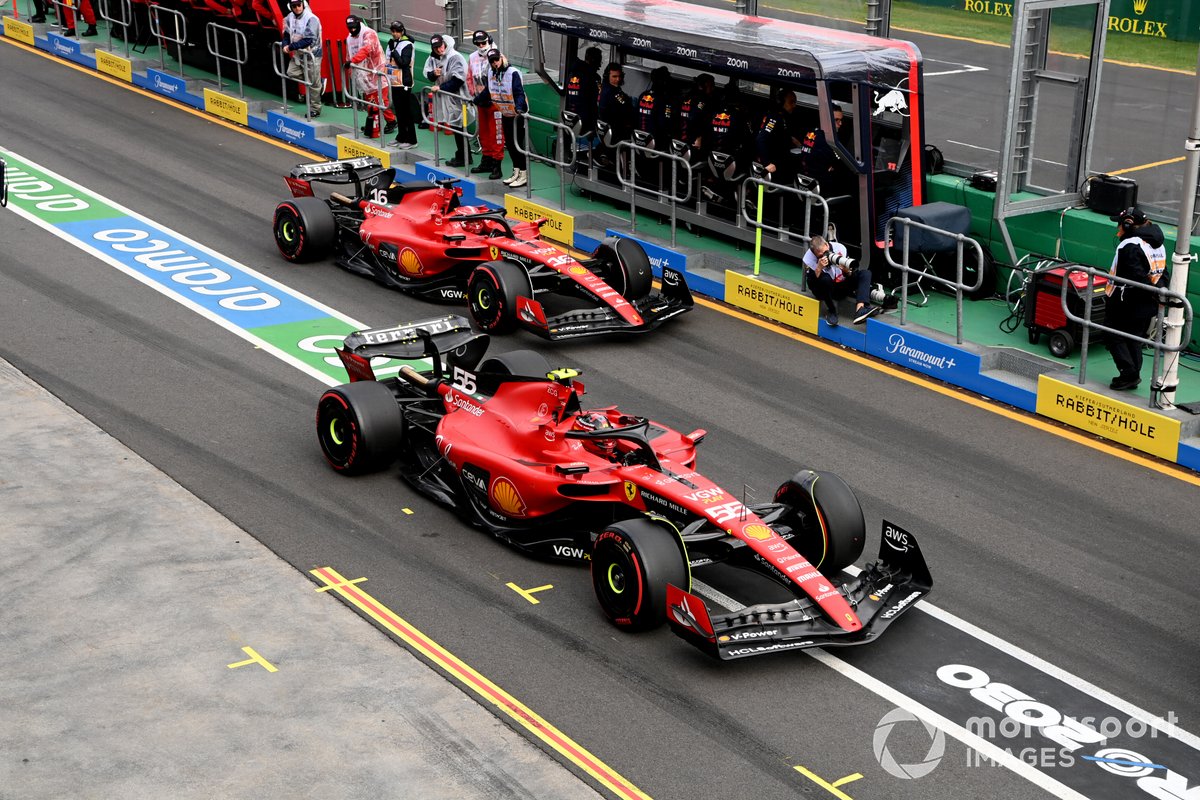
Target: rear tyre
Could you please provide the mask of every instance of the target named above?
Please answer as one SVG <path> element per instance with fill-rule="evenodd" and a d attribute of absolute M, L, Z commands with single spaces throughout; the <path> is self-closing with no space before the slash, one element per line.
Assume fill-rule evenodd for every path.
<path fill-rule="evenodd" d="M 395 397 L 387 386 L 375 381 L 361 381 L 328 389 L 319 399 L 316 420 L 318 441 L 327 460 L 334 470 L 350 476 L 379 470 L 389 465 L 398 457 L 404 434 L 402 414 Z"/>
<path fill-rule="evenodd" d="M 635 240 L 619 237 L 609 237 L 603 241 L 594 255 L 605 264 L 605 272 L 602 277 L 627 300 L 634 302 L 648 296 L 652 290 L 653 273 L 649 259 L 641 245 Z"/>
<path fill-rule="evenodd" d="M 470 312 L 479 329 L 492 334 L 502 334 L 511 332 L 518 326 L 517 303 L 519 297 L 533 298 L 532 282 L 524 268 L 509 261 L 490 261 L 479 265 L 472 271 L 468 283 L 468 296 Z"/>
<path fill-rule="evenodd" d="M 528 350 L 518 350 L 492 357 L 487 359 L 480 364 L 479 371 L 484 372 L 498 373 L 515 377 L 545 378 L 550 371 L 549 362 L 539 353 Z"/>
<path fill-rule="evenodd" d="M 816 567 L 828 573 L 840 571 L 851 565 L 861 556 L 865 543 L 865 523 L 861 507 L 851 488 L 836 473 L 802 470 L 777 489 L 774 500 L 790 507 L 792 512 L 787 522 L 796 533 L 790 544 Z"/>
<path fill-rule="evenodd" d="M 680 541 L 676 532 L 642 517 L 611 524 L 599 535 L 593 548 L 591 567 L 592 584 L 602 611 L 617 628 L 632 632 L 652 629 L 662 624 L 666 617 L 667 584 L 673 584 L 686 590 L 690 590 L 690 576 Z"/>
<path fill-rule="evenodd" d="M 1070 331 L 1066 329 L 1059 329 L 1054 331 L 1049 335 L 1048 342 L 1048 347 L 1052 355 L 1058 358 L 1067 358 L 1073 351 L 1075 344 L 1074 338 Z"/>
<path fill-rule="evenodd" d="M 332 249 L 336 235 L 336 225 L 333 214 L 326 202 L 316 197 L 298 197 L 279 203 L 275 211 L 273 223 L 274 236 L 278 249 L 285 259 L 295 263 L 317 260 L 326 256 Z"/>

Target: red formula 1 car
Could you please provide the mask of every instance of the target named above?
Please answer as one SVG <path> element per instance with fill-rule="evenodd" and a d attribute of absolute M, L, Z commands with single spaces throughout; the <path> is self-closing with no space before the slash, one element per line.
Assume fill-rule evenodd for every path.
<path fill-rule="evenodd" d="M 462 193 L 455 180 L 394 184 L 396 170 L 383 168 L 377 158 L 362 158 L 296 166 L 286 179 L 294 197 L 277 204 L 272 225 L 276 242 L 284 258 L 296 262 L 320 259 L 333 252 L 340 267 L 432 301 L 469 302 L 471 315 L 482 330 L 501 334 L 522 326 L 550 340 L 619 332 L 646 332 L 693 307 L 693 300 L 682 273 L 664 267 L 661 294 L 652 291 L 653 272 L 644 250 L 634 240 L 612 237 L 604 240 L 590 258 L 581 260 L 538 239 L 541 221 L 511 221 L 485 206 L 469 207 L 458 204 Z M 314 181 L 348 188 L 352 197 L 333 190 L 327 200 L 314 196 Z"/>
<path fill-rule="evenodd" d="M 399 460 L 401 475 L 420 492 L 456 510 L 464 519 L 527 552 L 548 558 L 590 563 L 593 586 L 603 612 L 618 628 L 642 631 L 668 621 L 677 634 L 709 654 L 724 659 L 802 648 L 859 644 L 870 641 L 930 591 L 933 581 L 913 535 L 884 521 L 879 558 L 854 576 L 845 571 L 863 553 L 865 525 L 861 508 L 852 490 L 835 474 L 804 469 L 780 485 L 772 502 L 748 506 L 695 470 L 696 448 L 706 435 L 701 429 L 685 434 L 613 407 L 585 410 L 580 402 L 585 390 L 572 369 L 551 370 L 542 355 L 524 350 L 484 359 L 488 336 L 473 331 L 462 317 L 447 317 L 398 327 L 354 332 L 338 352 L 353 382 L 326 391 L 319 400 L 316 418 L 319 445 L 333 469 L 348 474 L 377 470 Z M 398 377 L 375 381 L 372 358 L 429 359 L 426 370 L 401 367 Z"/>

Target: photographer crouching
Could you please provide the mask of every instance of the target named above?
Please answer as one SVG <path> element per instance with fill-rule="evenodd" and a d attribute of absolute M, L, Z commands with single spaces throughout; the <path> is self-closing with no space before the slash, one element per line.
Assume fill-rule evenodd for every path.
<path fill-rule="evenodd" d="M 814 296 L 826 306 L 825 320 L 829 326 L 836 327 L 838 323 L 837 300 L 847 297 L 853 291 L 856 301 L 854 324 L 860 324 L 881 309 L 870 304 L 871 274 L 869 269 L 859 267 L 848 257 L 846 247 L 838 242 L 829 242 L 821 236 L 813 236 L 803 259 L 804 266 L 808 273 L 808 286 Z"/>

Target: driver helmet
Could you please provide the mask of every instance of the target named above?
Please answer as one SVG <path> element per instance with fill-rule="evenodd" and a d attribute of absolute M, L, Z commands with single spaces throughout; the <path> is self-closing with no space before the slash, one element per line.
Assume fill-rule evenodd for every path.
<path fill-rule="evenodd" d="M 577 416 L 573 424 L 573 429 L 579 431 L 585 431 L 589 432 L 608 429 L 613 427 L 606 415 L 599 412 L 584 412 Z M 584 439 L 583 444 L 586 450 L 608 458 L 615 451 L 616 441 L 612 439 Z"/>

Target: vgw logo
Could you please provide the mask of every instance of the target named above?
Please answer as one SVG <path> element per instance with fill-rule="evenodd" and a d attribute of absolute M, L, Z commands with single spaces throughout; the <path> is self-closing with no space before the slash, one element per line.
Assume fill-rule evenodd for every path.
<path fill-rule="evenodd" d="M 879 764 L 887 773 L 903 780 L 918 779 L 932 772 L 939 764 L 945 752 L 945 735 L 941 730 L 901 708 L 896 708 L 884 715 L 876 727 L 873 737 L 873 752 Z M 900 763 L 888 748 L 888 742 L 894 731 L 902 723 L 916 723 L 923 728 L 930 741 L 928 749 L 924 757 L 918 761 L 911 763 Z M 912 724 L 903 726 L 904 730 L 916 730 Z M 923 741 L 926 736 L 918 736 Z"/>

